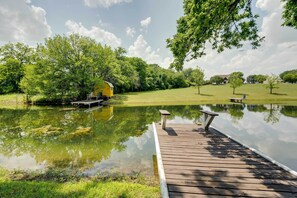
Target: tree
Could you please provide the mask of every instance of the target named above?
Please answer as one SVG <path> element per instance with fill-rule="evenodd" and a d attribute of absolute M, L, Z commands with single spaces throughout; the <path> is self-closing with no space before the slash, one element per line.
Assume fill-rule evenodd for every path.
<path fill-rule="evenodd" d="M 273 75 L 267 77 L 266 81 L 263 83 L 265 83 L 265 87 L 269 89 L 270 90 L 270 94 L 274 93 L 273 92 L 273 88 L 274 89 L 278 88 L 277 84 L 279 84 L 280 80 L 278 76 L 273 74 Z"/>
<path fill-rule="evenodd" d="M 287 82 L 292 83 L 292 84 L 297 82 L 297 74 L 291 73 L 286 74 L 283 78 L 284 82 Z"/>
<path fill-rule="evenodd" d="M 200 94 L 200 87 L 203 85 L 204 81 L 204 75 L 205 77 L 203 70 L 201 68 L 197 67 L 197 68 L 193 70 L 192 75 L 192 77 L 194 80 L 195 85 L 198 89 L 198 94 Z"/>
<path fill-rule="evenodd" d="M 223 83 L 224 81 L 225 80 L 221 77 L 216 75 L 214 77 L 213 75 L 210 79 L 210 81 L 213 85 L 214 84 L 218 85 Z"/>
<path fill-rule="evenodd" d="M 266 80 L 267 76 L 263 75 L 249 75 L 247 78 L 247 83 L 252 84 L 258 83 L 262 83 Z"/>
<path fill-rule="evenodd" d="M 285 75 L 290 74 L 296 74 L 297 76 L 297 69 L 292 69 L 294 70 L 289 70 L 282 72 L 279 76 L 281 79 L 285 81 L 284 78 Z"/>
<path fill-rule="evenodd" d="M 18 43 L 14 44 L 12 42 L 0 47 L 0 93 L 5 93 L 16 92 L 20 91 L 20 89 L 19 85 L 20 81 L 24 75 L 24 71 L 27 64 L 29 64 L 33 62 L 33 58 L 32 57 L 34 53 L 33 49 L 26 45 L 22 43 Z"/>
<path fill-rule="evenodd" d="M 252 84 L 256 83 L 256 75 L 249 75 L 247 78 L 247 83 Z"/>
<path fill-rule="evenodd" d="M 177 70 L 182 70 L 184 60 L 190 56 L 190 59 L 195 59 L 204 55 L 207 42 L 211 45 L 212 49 L 216 49 L 219 53 L 225 49 L 229 49 L 233 47 L 239 48 L 243 46 L 243 43 L 249 41 L 254 49 L 258 47 L 265 38 L 259 35 L 256 21 L 259 16 L 252 13 L 252 0 L 206 0 L 202 1 L 196 0 L 184 0 L 184 15 L 177 22 L 177 33 L 171 38 L 167 39 L 167 45 L 173 53 L 174 61 L 171 65 L 171 67 Z M 290 26 L 297 29 L 297 0 L 281 0 L 285 3 L 283 15 L 284 22 L 283 26 Z"/>
<path fill-rule="evenodd" d="M 258 83 L 263 83 L 267 78 L 267 76 L 265 75 L 263 75 L 259 74 L 261 75 L 256 75 L 255 77 L 255 81 Z"/>
<path fill-rule="evenodd" d="M 243 73 L 241 72 L 233 72 L 230 76 L 228 82 L 229 80 L 230 86 L 233 90 L 233 94 L 235 94 L 235 89 L 243 85 L 244 80 L 243 79 Z"/>

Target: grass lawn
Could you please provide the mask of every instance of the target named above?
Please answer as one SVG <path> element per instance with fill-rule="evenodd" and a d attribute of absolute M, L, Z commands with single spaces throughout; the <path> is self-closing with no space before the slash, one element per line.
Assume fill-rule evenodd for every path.
<path fill-rule="evenodd" d="M 51 198 L 55 197 L 59 198 L 66 197 L 147 197 L 149 198 L 160 197 L 159 187 L 151 187 L 139 184 L 130 183 L 122 182 L 98 182 L 84 181 L 72 183 L 72 182 L 61 183 L 49 182 L 20 181 L 0 181 L 0 197 L 29 197 L 51 197 Z"/>
<path fill-rule="evenodd" d="M 89 179 L 82 179 L 79 181 L 55 182 L 53 181 L 24 181 L 15 179 L 11 179 L 11 172 L 1 169 L 0 172 L 0 197 L 6 198 L 17 197 L 24 197 L 28 198 L 35 197 L 48 197 L 52 198 L 57 197 L 57 198 L 70 197 L 105 197 L 109 198 L 118 197 L 141 197 L 155 198 L 160 197 L 160 191 L 158 185 L 148 186 L 150 185 L 144 184 L 134 183 L 130 181 L 93 181 Z"/>
<path fill-rule="evenodd" d="M 241 98 L 243 94 L 247 94 L 247 99 L 243 102 L 250 104 L 264 104 L 271 103 L 286 104 L 297 105 L 297 84 L 278 84 L 279 88 L 273 90 L 274 94 L 269 94 L 269 90 L 265 88 L 263 84 L 246 84 L 236 89 L 236 94 L 232 95 L 232 88 L 228 85 L 209 85 L 201 87 L 201 94 L 197 95 L 197 88 L 193 87 L 185 88 L 143 92 L 135 92 L 123 94 L 118 94 L 116 98 L 122 98 L 119 100 L 112 100 L 116 103 L 123 103 L 119 105 L 130 106 L 137 106 L 160 105 L 180 105 L 203 104 L 228 104 L 230 98 Z M 10 94 L 6 95 L 0 95 L 0 108 L 23 108 L 24 95 L 20 94 Z M 38 96 L 34 97 L 38 99 Z"/>
<path fill-rule="evenodd" d="M 273 90 L 274 94 L 269 94 L 269 90 L 265 88 L 263 84 L 246 84 L 236 89 L 236 94 L 232 95 L 232 88 L 228 85 L 209 85 L 201 87 L 201 93 L 199 96 L 197 93 L 197 88 L 193 87 L 186 88 L 165 90 L 144 92 L 140 92 L 130 93 L 119 95 L 120 97 L 125 98 L 122 105 L 129 106 L 159 105 L 180 105 L 201 104 L 230 103 L 229 100 L 231 98 L 241 98 L 243 94 L 247 94 L 247 99 L 243 102 L 251 104 L 276 103 L 297 105 L 297 84 L 280 84 L 278 89 Z"/>

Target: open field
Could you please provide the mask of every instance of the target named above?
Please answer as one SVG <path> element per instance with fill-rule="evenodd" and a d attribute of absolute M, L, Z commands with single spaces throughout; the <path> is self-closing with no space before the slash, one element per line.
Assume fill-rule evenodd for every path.
<path fill-rule="evenodd" d="M 226 104 L 230 103 L 229 98 L 241 98 L 243 94 L 247 94 L 247 99 L 243 101 L 248 104 L 264 104 L 271 103 L 286 104 L 297 105 L 297 84 L 280 84 L 278 89 L 273 90 L 274 94 L 269 94 L 269 90 L 265 88 L 263 84 L 246 84 L 236 89 L 236 94 L 232 95 L 232 90 L 228 84 L 226 85 L 209 85 L 201 87 L 201 94 L 197 95 L 197 88 L 193 87 L 185 88 L 143 92 L 135 92 L 123 94 L 118 94 L 116 98 L 122 98 L 122 100 L 117 100 L 113 101 L 116 103 L 120 102 L 120 105 L 129 106 L 139 106 L 162 105 L 174 105 L 209 104 Z M 6 95 L 0 95 L 0 108 L 23 108 L 24 95 L 20 94 L 10 94 Z"/>
<path fill-rule="evenodd" d="M 243 102 L 251 104 L 277 103 L 286 104 L 293 104 L 297 105 L 297 84 L 280 84 L 278 89 L 273 90 L 274 94 L 269 94 L 269 90 L 265 88 L 263 84 L 246 84 L 236 89 L 236 94 L 232 95 L 232 88 L 228 85 L 209 85 L 201 87 L 201 93 L 199 96 L 197 93 L 197 88 L 193 87 L 179 89 L 161 90 L 159 91 L 141 92 L 130 93 L 119 95 L 124 97 L 123 105 L 128 106 L 134 106 L 157 105 L 180 105 L 201 104 L 230 103 L 229 100 L 231 98 L 241 98 L 243 94 L 247 94 L 247 99 Z"/>

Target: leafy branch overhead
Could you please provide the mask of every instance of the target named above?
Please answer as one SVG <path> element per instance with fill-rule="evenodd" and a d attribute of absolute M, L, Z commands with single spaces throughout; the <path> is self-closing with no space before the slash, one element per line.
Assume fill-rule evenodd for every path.
<path fill-rule="evenodd" d="M 182 70 L 184 60 L 188 59 L 195 59 L 204 55 L 205 53 L 206 44 L 208 43 L 219 52 L 222 52 L 225 48 L 229 49 L 233 47 L 240 48 L 245 41 L 249 41 L 253 49 L 259 47 L 264 38 L 258 34 L 258 27 L 256 21 L 259 16 L 252 13 L 252 0 L 184 0 L 184 15 L 177 22 L 177 33 L 171 38 L 167 39 L 167 47 L 169 47 L 172 52 L 175 59 L 171 66 L 177 70 Z M 297 29 L 297 0 L 280 0 L 285 2 L 283 16 L 284 21 L 283 25 L 293 27 Z"/>

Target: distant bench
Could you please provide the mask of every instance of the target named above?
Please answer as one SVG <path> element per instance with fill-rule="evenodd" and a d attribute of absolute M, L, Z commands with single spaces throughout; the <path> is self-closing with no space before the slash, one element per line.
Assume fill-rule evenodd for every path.
<path fill-rule="evenodd" d="M 166 110 L 159 110 L 159 111 L 161 115 L 161 119 L 162 129 L 165 129 L 166 128 L 166 124 L 167 116 L 171 114 Z"/>
<path fill-rule="evenodd" d="M 242 98 L 230 98 L 230 102 L 233 102 L 242 103 L 245 98 L 246 100 L 246 94 L 243 94 Z"/>
<path fill-rule="evenodd" d="M 210 125 L 215 117 L 219 115 L 219 114 L 213 112 L 202 110 L 199 111 L 201 112 L 205 115 L 203 117 L 203 121 L 202 125 L 203 129 L 208 130 Z"/>
<path fill-rule="evenodd" d="M 219 114 L 212 112 L 203 110 L 199 110 L 204 114 L 203 118 L 203 122 L 202 125 L 203 129 L 208 130 L 210 125 L 215 117 L 219 115 Z M 172 114 L 166 110 L 159 110 L 159 111 L 161 115 L 161 121 L 162 129 L 166 129 L 166 126 L 167 116 Z"/>

